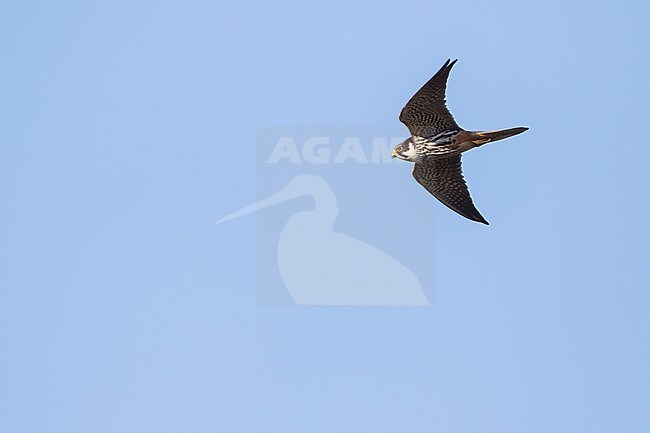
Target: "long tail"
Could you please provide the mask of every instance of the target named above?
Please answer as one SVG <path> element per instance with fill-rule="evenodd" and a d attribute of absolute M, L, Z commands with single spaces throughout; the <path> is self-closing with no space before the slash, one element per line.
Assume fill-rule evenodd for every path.
<path fill-rule="evenodd" d="M 502 130 L 481 132 L 475 132 L 476 139 L 471 141 L 479 146 L 486 143 L 500 140 L 520 134 L 524 132 L 530 128 L 524 127 L 517 127 L 515 128 L 506 129 Z"/>

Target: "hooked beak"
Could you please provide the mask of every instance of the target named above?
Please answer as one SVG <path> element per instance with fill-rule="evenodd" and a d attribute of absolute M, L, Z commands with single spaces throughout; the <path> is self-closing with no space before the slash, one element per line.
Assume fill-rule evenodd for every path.
<path fill-rule="evenodd" d="M 391 154 L 391 158 L 395 158 L 397 157 L 397 153 L 395 149 L 393 149 Z"/>

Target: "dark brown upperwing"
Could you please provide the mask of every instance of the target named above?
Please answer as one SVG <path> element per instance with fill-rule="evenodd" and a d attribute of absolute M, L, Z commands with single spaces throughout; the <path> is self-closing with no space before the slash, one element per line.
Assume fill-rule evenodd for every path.
<path fill-rule="evenodd" d="M 457 59 L 452 62 L 449 58 L 438 72 L 411 98 L 402 110 L 399 117 L 400 121 L 407 126 L 412 135 L 424 137 L 430 137 L 446 130 L 455 129 L 460 129 L 446 106 L 445 96 L 447 81 L 450 72 Z"/>
<path fill-rule="evenodd" d="M 474 205 L 462 173 L 461 162 L 461 155 L 440 159 L 431 159 L 425 162 L 414 164 L 413 173 L 414 178 L 426 189 L 441 202 L 454 211 L 467 218 L 474 221 L 489 224 L 483 217 Z"/>

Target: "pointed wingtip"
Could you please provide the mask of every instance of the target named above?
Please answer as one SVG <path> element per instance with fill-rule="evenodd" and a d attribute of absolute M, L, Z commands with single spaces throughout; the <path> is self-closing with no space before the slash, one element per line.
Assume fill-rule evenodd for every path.
<path fill-rule="evenodd" d="M 451 59 L 448 59 L 447 63 L 444 65 L 446 65 L 445 69 L 447 74 L 449 74 L 452 69 L 458 60 L 458 59 L 451 61 Z"/>
<path fill-rule="evenodd" d="M 455 209 L 451 209 L 454 210 L 462 216 L 471 221 L 487 225 L 489 225 L 489 223 L 480 213 L 475 207 L 473 211 L 465 212 L 462 213 Z"/>
<path fill-rule="evenodd" d="M 438 71 L 435 76 L 448 75 L 450 72 L 452 68 L 458 60 L 458 59 L 453 60 L 453 62 L 450 58 L 446 60 L 446 61 Z"/>
<path fill-rule="evenodd" d="M 487 225 L 489 225 L 489 223 L 482 215 L 478 214 L 476 215 L 474 215 L 473 218 L 469 218 L 472 220 L 476 222 L 481 223 Z"/>
<path fill-rule="evenodd" d="M 459 60 L 457 59 L 451 60 L 453 59 L 449 58 L 448 58 L 443 65 L 443 68 L 448 69 L 449 69 Z"/>
<path fill-rule="evenodd" d="M 489 223 L 478 210 L 475 206 L 472 205 L 471 208 L 468 213 L 463 215 L 464 216 L 469 219 L 475 222 L 481 223 L 487 225 L 489 225 Z"/>

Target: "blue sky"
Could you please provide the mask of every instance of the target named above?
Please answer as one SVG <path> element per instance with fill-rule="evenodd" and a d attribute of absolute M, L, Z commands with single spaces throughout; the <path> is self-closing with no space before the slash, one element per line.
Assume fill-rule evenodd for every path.
<path fill-rule="evenodd" d="M 14 2 L 0 7 L 2 166 L 1 176 L 0 430 L 10 432 L 478 432 L 647 432 L 650 427 L 650 332 L 648 279 L 650 149 L 645 136 L 650 84 L 646 2 L 379 2 L 354 4 L 261 2 L 234 4 L 203 2 Z M 430 254 L 436 292 L 430 308 L 261 306 L 257 303 L 256 222 L 264 213 L 215 226 L 217 219 L 256 200 L 257 129 L 264 127 L 380 127 L 407 134 L 396 118 L 405 101 L 449 58 L 460 58 L 451 76 L 447 101 L 459 124 L 468 129 L 495 129 L 523 125 L 532 128 L 523 135 L 473 151 L 463 159 L 466 176 L 478 207 L 491 224 L 488 228 L 459 218 L 416 187 L 405 165 L 373 166 L 358 176 L 373 176 L 371 198 L 393 202 L 395 217 L 432 236 L 432 247 L 412 254 Z M 360 236 L 369 242 L 396 233 L 389 214 L 365 225 Z M 341 203 L 341 232 L 348 228 L 343 211 L 366 203 Z M 412 245 L 405 234 L 401 247 Z"/>

